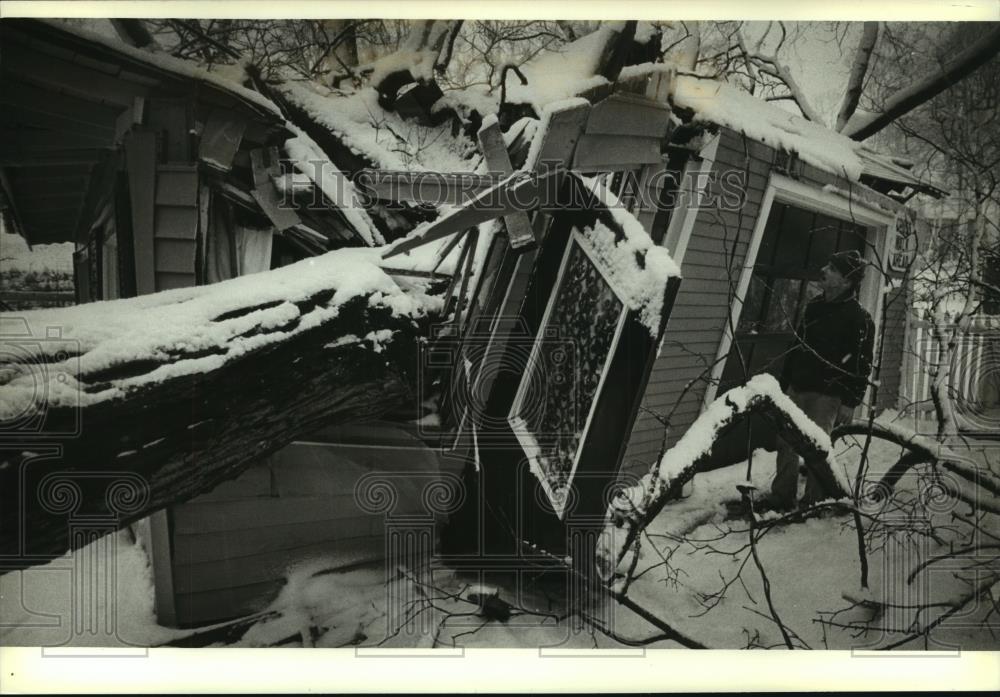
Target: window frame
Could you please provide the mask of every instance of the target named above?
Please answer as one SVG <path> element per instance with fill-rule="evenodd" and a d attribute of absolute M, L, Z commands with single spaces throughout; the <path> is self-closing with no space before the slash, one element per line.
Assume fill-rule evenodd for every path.
<path fill-rule="evenodd" d="M 526 423 L 519 413 L 530 385 L 534 367 L 538 359 L 555 304 L 559 296 L 571 256 L 575 246 L 579 247 L 621 304 L 620 310 L 612 340 L 601 366 L 601 375 L 589 405 L 566 482 L 566 490 L 571 489 L 581 456 L 607 376 L 630 311 L 624 295 L 606 273 L 599 260 L 592 254 L 582 234 L 574 230 L 563 253 L 551 294 L 548 300 L 528 358 L 528 369 L 522 377 L 506 418 L 508 424 L 528 458 L 531 470 L 537 477 L 560 521 L 565 518 L 567 497 L 563 494 L 557 494 L 541 466 L 538 458 L 542 448 L 535 436 L 526 428 Z"/>

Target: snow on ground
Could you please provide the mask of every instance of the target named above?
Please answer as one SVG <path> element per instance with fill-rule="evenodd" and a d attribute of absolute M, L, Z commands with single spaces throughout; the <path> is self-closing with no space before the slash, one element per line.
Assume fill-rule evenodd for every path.
<path fill-rule="evenodd" d="M 656 566 L 633 585 L 628 594 L 663 618 L 669 618 L 678 629 L 713 647 L 783 646 L 781 635 L 770 618 L 759 573 L 751 560 L 747 561 L 748 526 L 743 519 L 726 520 L 727 511 L 721 500 L 738 501 L 737 485 L 745 481 L 746 463 L 697 476 L 692 497 L 666 508 L 649 529 L 658 550 L 646 549 L 637 571 Z M 840 609 L 836 622 L 865 621 L 873 616 L 872 609 L 851 608 L 844 595 L 858 596 L 860 572 L 856 533 L 851 515 L 835 515 L 772 527 L 757 547 L 771 585 L 771 593 L 781 620 L 811 648 L 874 648 L 902 635 L 883 636 L 878 630 L 856 638 L 855 631 L 825 626 L 819 621 Z M 925 586 L 905 584 L 905 574 L 920 558 L 948 551 L 948 537 L 942 528 L 943 546 L 930 542 L 924 550 L 902 544 L 902 537 L 869 539 L 870 587 L 873 596 L 889 603 L 935 602 L 956 597 L 967 588 L 949 574 L 933 573 Z M 965 649 L 996 649 L 1000 642 L 983 623 L 983 609 L 974 614 L 934 634 L 940 642 L 951 642 Z M 760 494 L 768 492 L 774 471 L 774 453 L 756 452 L 751 479 Z M 874 474 L 885 471 L 898 457 L 900 448 L 876 441 L 872 447 L 870 464 Z M 841 463 L 853 460 L 855 469 L 860 448 L 853 442 L 838 453 Z M 746 561 L 744 570 L 718 603 L 706 596 L 720 591 Z M 893 626 L 905 629 L 913 619 L 911 610 L 893 615 Z M 650 631 L 621 612 L 622 631 Z M 913 642 L 904 649 L 946 648 L 940 644 Z M 995 533 L 1000 531 L 1000 521 L 989 516 L 983 524 Z M 951 509 L 935 517 L 937 526 L 946 522 Z M 990 457 L 989 451 L 981 451 L 980 462 Z M 670 558 L 669 566 L 662 566 L 662 556 Z M 906 479 L 899 488 L 910 490 Z"/>
<path fill-rule="evenodd" d="M 191 633 L 167 628 L 156 624 L 152 579 L 147 557 L 141 545 L 130 540 L 128 533 L 123 531 L 104 538 L 72 554 L 68 554 L 45 565 L 0 575 L 0 646 L 151 646 Z"/>
<path fill-rule="evenodd" d="M 26 242 L 20 235 L 0 231 L 0 273 L 14 271 L 43 273 L 50 272 L 61 274 L 72 274 L 74 244 L 68 243 L 37 245 L 29 248 Z"/>
<path fill-rule="evenodd" d="M 287 584 L 261 619 L 235 642 L 239 646 L 399 647 L 481 647 L 622 648 L 614 640 L 562 617 L 566 588 L 562 579 L 523 583 L 517 595 L 512 578 L 480 578 L 441 567 L 421 580 L 412 571 L 371 564 L 343 570 L 335 560 L 315 559 L 290 571 Z M 783 641 L 767 609 L 759 572 L 748 555 L 746 522 L 723 502 L 739 499 L 736 485 L 746 483 L 746 463 L 698 475 L 691 496 L 667 506 L 652 525 L 629 597 L 692 638 L 714 648 L 783 647 Z M 936 519 L 943 544 L 931 542 L 923 549 L 898 544 L 900 538 L 869 539 L 870 592 L 861 592 L 856 535 L 851 515 L 831 516 L 775 525 L 758 543 L 759 556 L 767 573 L 776 610 L 797 639 L 812 648 L 873 649 L 901 636 L 874 630 L 867 635 L 822 624 L 824 619 L 842 623 L 872 621 L 906 629 L 912 620 L 912 611 L 855 606 L 846 597 L 901 604 L 952 599 L 966 588 L 949 573 L 935 572 L 908 586 L 902 576 L 922 557 L 948 550 L 948 530 Z M 113 598 L 97 598 L 93 610 L 115 609 L 118 633 L 79 631 L 69 625 L 72 568 L 96 557 L 101 541 L 43 567 L 7 574 L 0 579 L 1 645 L 149 645 L 190 635 L 192 630 L 172 630 L 155 625 L 149 567 L 141 547 L 121 533 L 106 540 L 114 540 L 116 577 Z M 906 649 L 996 649 L 1000 641 L 984 620 L 985 604 L 934 633 L 935 642 L 911 642 Z M 610 602 L 594 612 L 620 636 L 639 639 L 658 631 L 627 609 Z M 774 468 L 774 454 L 756 452 L 750 482 L 766 493 Z M 871 467 L 877 475 L 898 457 L 898 447 L 876 442 L 871 451 Z M 840 462 L 857 461 L 858 443 L 841 445 Z M 996 517 L 987 517 L 983 528 L 996 534 L 999 526 Z M 985 448 L 976 457 L 997 467 L 998 463 Z M 673 642 L 659 641 L 649 648 L 677 648 Z M 483 582 L 497 591 L 495 597 L 484 591 Z M 901 491 L 913 493 L 904 480 Z M 728 585 L 722 597 L 712 597 Z"/>

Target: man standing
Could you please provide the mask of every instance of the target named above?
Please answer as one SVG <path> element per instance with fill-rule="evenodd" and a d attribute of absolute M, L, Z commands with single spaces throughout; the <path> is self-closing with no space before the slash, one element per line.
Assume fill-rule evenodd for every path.
<path fill-rule="evenodd" d="M 834 253 L 823 268 L 820 284 L 824 293 L 808 304 L 803 318 L 796 331 L 796 341 L 787 357 L 781 380 L 783 391 L 821 428 L 828 434 L 838 422 L 849 419 L 864 397 L 871 369 L 874 337 L 874 324 L 869 314 L 859 303 L 857 297 L 863 276 L 865 262 L 856 250 Z M 777 441 L 776 473 L 772 483 L 771 502 L 776 509 L 790 510 L 795 507 L 800 459 L 795 451 L 779 437 Z M 809 468 L 803 505 L 810 505 L 827 497 L 829 492 Z"/>

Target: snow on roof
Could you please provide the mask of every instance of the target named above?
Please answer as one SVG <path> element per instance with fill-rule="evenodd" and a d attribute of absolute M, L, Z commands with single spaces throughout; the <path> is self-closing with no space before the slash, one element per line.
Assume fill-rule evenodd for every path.
<path fill-rule="evenodd" d="M 282 113 L 274 103 L 259 93 L 207 70 L 192 62 L 162 53 L 157 53 L 131 46 L 117 39 L 56 20 L 37 19 L 36 21 L 90 43 L 96 44 L 156 69 L 182 77 L 197 80 L 209 84 L 266 110 L 280 117 Z"/>
<path fill-rule="evenodd" d="M 277 87 L 290 102 L 304 110 L 312 119 L 334 133 L 346 147 L 384 169 L 450 172 L 469 172 L 475 168 L 469 156 L 475 152 L 475 145 L 465 136 L 452 136 L 448 128 L 423 126 L 397 113 L 386 111 L 378 102 L 378 92 L 372 87 L 365 87 L 353 92 L 337 92 L 324 97 L 301 82 L 286 81 Z"/>
<path fill-rule="evenodd" d="M 856 181 L 860 178 L 864 168 L 858 153 L 859 143 L 816 123 L 776 107 L 736 88 L 719 81 L 689 76 L 676 76 L 672 95 L 674 104 L 694 111 L 694 120 L 728 127 L 770 146 L 797 153 L 802 160 L 822 169 Z"/>
<path fill-rule="evenodd" d="M 628 307 L 639 312 L 641 321 L 655 339 L 659 334 L 666 284 L 671 277 L 681 277 L 680 269 L 671 257 L 667 249 L 654 243 L 637 218 L 627 211 L 613 194 L 599 180 L 580 177 L 592 192 L 606 207 L 625 236 L 620 240 L 618 234 L 598 219 L 592 227 L 581 230 L 581 244 L 590 256 L 599 260 L 610 284 Z"/>
<path fill-rule="evenodd" d="M 597 30 L 555 50 L 545 52 L 520 67 L 528 82 L 524 86 L 513 72 L 508 73 L 506 96 L 507 102 L 531 104 L 537 113 L 541 113 L 543 107 L 551 102 L 575 96 L 587 89 L 608 83 L 607 79 L 597 73 L 606 46 L 620 30 L 620 23 L 607 23 Z"/>
<path fill-rule="evenodd" d="M 384 244 L 385 240 L 362 205 L 360 197 L 353 184 L 326 156 L 320 147 L 303 131 L 289 122 L 288 127 L 297 136 L 286 141 L 284 145 L 286 153 L 294 162 L 297 168 L 319 187 L 330 201 L 335 204 L 349 223 L 369 246 Z"/>
<path fill-rule="evenodd" d="M 381 250 L 373 248 L 345 248 L 264 273 L 252 274 L 209 285 L 168 291 L 127 299 L 92 303 L 78 306 L 0 315 L 0 333 L 10 336 L 39 336 L 47 339 L 26 345 L 23 365 L 45 365 L 45 371 L 11 366 L 8 380 L 0 386 L 0 419 L 16 418 L 36 408 L 40 393 L 51 406 L 85 405 L 123 397 L 131 389 L 180 376 L 209 372 L 246 353 L 332 320 L 348 300 L 368 295 L 370 305 L 388 308 L 397 316 L 415 317 L 440 308 L 440 300 L 413 289 L 405 291 L 379 267 Z M 116 380 L 100 392 L 87 392 L 78 377 L 93 374 L 126 363 L 146 359 L 162 361 L 179 354 L 192 354 L 197 357 L 169 361 L 141 376 Z M 302 315 L 296 304 L 326 290 L 335 291 L 330 301 Z M 260 309 L 230 319 L 218 320 L 221 315 L 254 306 Z M 274 331 L 278 327 L 300 319 L 292 330 Z"/>

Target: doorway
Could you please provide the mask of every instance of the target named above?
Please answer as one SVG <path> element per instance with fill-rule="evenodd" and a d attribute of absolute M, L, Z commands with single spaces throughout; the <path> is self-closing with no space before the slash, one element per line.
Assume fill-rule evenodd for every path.
<path fill-rule="evenodd" d="M 854 249 L 864 257 L 870 231 L 863 225 L 785 203 L 775 201 L 771 207 L 758 252 L 749 285 L 717 394 L 744 383 L 751 376 L 766 372 L 779 379 L 786 355 L 793 344 L 795 330 L 809 301 L 819 295 L 818 282 L 821 270 L 832 253 Z"/>

